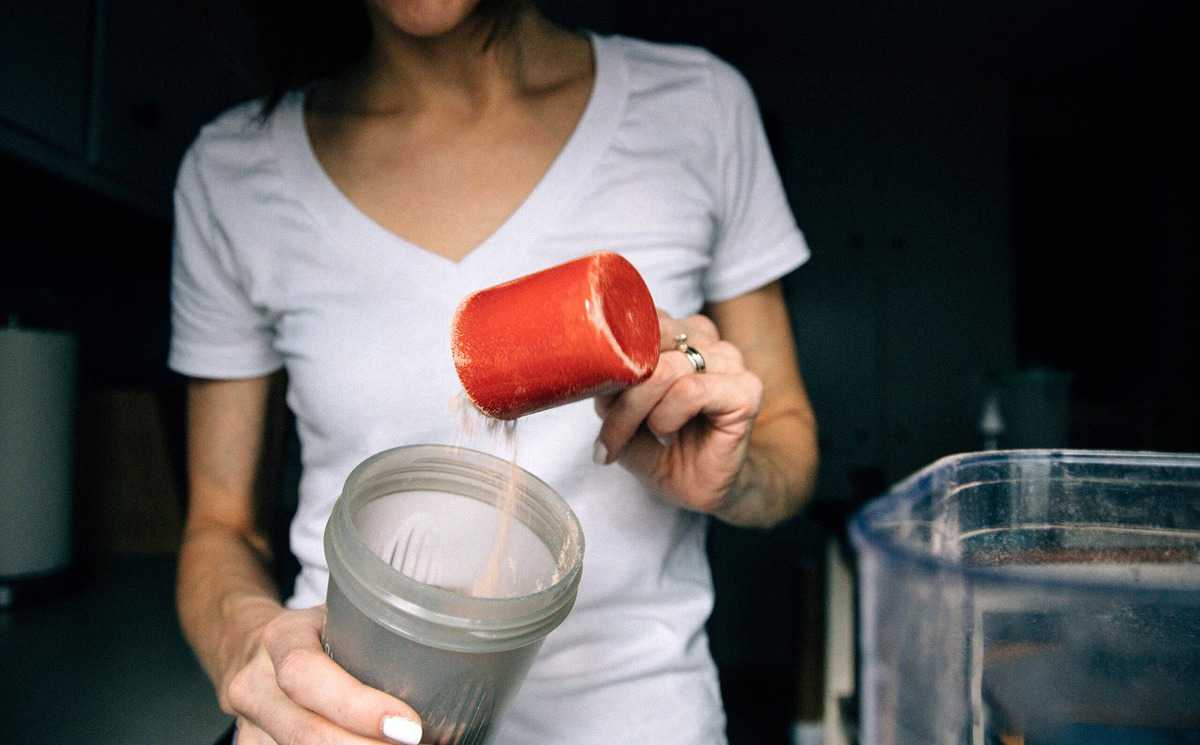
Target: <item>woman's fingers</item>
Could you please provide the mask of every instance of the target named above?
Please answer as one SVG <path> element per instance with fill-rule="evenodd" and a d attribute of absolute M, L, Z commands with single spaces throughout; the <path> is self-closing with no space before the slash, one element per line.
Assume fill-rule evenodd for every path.
<path fill-rule="evenodd" d="M 420 741 L 422 730 L 419 716 L 411 707 L 390 695 L 364 685 L 335 663 L 323 651 L 319 634 L 324 620 L 324 608 L 315 608 L 307 611 L 283 614 L 268 624 L 263 633 L 263 643 L 273 668 L 278 687 L 289 702 L 328 721 L 345 730 L 378 741 L 382 736 L 397 742 L 416 744 Z"/>
<path fill-rule="evenodd" d="M 380 732 L 371 738 L 348 731 L 291 700 L 274 683 L 270 660 L 264 655 L 259 662 L 255 662 L 237 674 L 230 694 L 231 700 L 242 715 L 239 721 L 238 745 L 275 745 L 280 742 L 289 745 L 379 745 L 384 741 Z"/>
<path fill-rule="evenodd" d="M 762 386 L 757 376 L 750 372 L 743 370 L 732 374 L 716 375 L 692 375 L 679 378 L 646 417 L 646 424 L 649 430 L 659 436 L 670 436 L 682 429 L 693 418 L 702 414 L 707 415 L 713 426 L 720 427 L 752 420 L 758 413 L 761 402 Z"/>
<path fill-rule="evenodd" d="M 651 480 L 663 495 L 690 509 L 713 511 L 719 508 L 745 459 L 750 429 L 762 406 L 763 384 L 759 377 L 746 369 L 742 354 L 734 344 L 721 340 L 714 322 L 702 315 L 675 320 L 660 310 L 660 354 L 657 367 L 649 379 L 612 397 L 598 398 L 595 405 L 603 421 L 594 456 L 598 463 L 611 463 L 619 458 L 629 470 Z M 703 366 L 693 359 L 695 351 L 703 358 Z"/>
<path fill-rule="evenodd" d="M 672 318 L 659 309 L 660 351 L 676 349 L 678 345 L 677 338 L 681 335 L 686 335 L 688 344 L 694 347 L 719 340 L 719 333 L 714 322 L 706 316 L 700 315 L 693 315 L 683 319 Z"/>
<path fill-rule="evenodd" d="M 593 401 L 595 413 L 602 419 L 606 417 L 613 404 L 618 394 L 606 394 L 594 397 Z"/>
<path fill-rule="evenodd" d="M 718 340 L 701 352 L 705 359 L 707 372 L 699 375 L 688 357 L 674 349 L 661 353 L 658 365 L 649 379 L 624 391 L 612 400 L 596 401 L 597 411 L 605 418 L 596 444 L 595 459 L 597 463 L 610 463 L 616 460 L 644 421 L 663 444 L 667 444 L 671 436 L 683 426 L 683 422 L 676 423 L 676 416 L 671 413 L 681 409 L 695 409 L 694 414 L 701 411 L 715 417 L 730 398 L 725 385 L 716 387 L 723 395 L 706 408 L 702 402 L 697 406 L 686 401 L 671 403 L 665 416 L 660 419 L 647 419 L 666 399 L 702 397 L 710 387 L 705 381 L 722 378 L 744 372 L 740 352 L 732 345 Z M 704 379 L 686 383 L 691 378 Z"/>
<path fill-rule="evenodd" d="M 242 716 L 237 719 L 236 740 L 237 745 L 278 745 L 275 740 L 268 735 L 261 729 Z"/>
<path fill-rule="evenodd" d="M 628 442 L 635 434 L 646 416 L 678 378 L 693 371 L 692 365 L 683 354 L 673 352 L 661 354 L 654 373 L 645 381 L 624 391 L 614 399 L 608 407 L 595 447 L 594 460 L 599 464 L 606 464 L 615 461 Z"/>

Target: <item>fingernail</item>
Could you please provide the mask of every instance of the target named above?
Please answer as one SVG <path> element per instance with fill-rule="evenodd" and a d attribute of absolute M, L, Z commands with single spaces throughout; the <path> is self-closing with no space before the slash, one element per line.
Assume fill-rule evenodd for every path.
<path fill-rule="evenodd" d="M 382 722 L 382 731 L 383 735 L 394 742 L 404 745 L 419 745 L 422 735 L 422 727 L 420 723 L 411 719 L 401 716 L 396 715 L 385 717 Z"/>
<path fill-rule="evenodd" d="M 675 440 L 675 436 L 673 433 L 669 434 L 659 434 L 655 433 L 654 436 L 661 446 L 665 448 L 670 447 Z"/>
<path fill-rule="evenodd" d="M 593 455 L 593 462 L 598 465 L 606 465 L 608 461 L 608 450 L 604 443 L 599 439 L 597 439 L 594 446 Z"/>

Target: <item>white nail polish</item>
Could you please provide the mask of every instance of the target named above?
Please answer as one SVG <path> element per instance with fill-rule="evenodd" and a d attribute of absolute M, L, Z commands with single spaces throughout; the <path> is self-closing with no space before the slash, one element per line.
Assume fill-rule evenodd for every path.
<path fill-rule="evenodd" d="M 422 735 L 422 728 L 420 723 L 401 716 L 388 716 L 382 720 L 382 734 L 394 742 L 404 745 L 419 745 Z"/>
<path fill-rule="evenodd" d="M 608 455 L 608 450 L 601 440 L 597 439 L 595 443 L 593 454 L 593 462 L 598 465 L 604 465 L 607 463 Z"/>

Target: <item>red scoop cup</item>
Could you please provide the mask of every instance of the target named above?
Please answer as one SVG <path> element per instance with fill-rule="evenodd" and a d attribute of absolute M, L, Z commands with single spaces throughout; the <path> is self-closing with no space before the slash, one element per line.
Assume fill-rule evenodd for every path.
<path fill-rule="evenodd" d="M 457 373 L 470 400 L 482 412 L 498 419 L 508 419 L 597 395 L 613 392 L 649 378 L 657 363 L 660 339 L 656 309 L 646 284 L 631 263 L 615 253 L 601 252 L 522 277 L 469 295 L 459 305 L 452 324 L 451 349 Z"/>

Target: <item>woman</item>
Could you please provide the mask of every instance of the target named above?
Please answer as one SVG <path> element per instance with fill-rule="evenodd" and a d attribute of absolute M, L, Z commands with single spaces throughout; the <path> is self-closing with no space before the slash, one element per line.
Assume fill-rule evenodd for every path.
<path fill-rule="evenodd" d="M 547 639 L 527 679 L 496 727 L 495 743 L 722 743 L 725 719 L 703 629 L 713 597 L 703 545 L 706 515 L 741 525 L 769 526 L 796 513 L 811 490 L 816 468 L 815 425 L 799 374 L 778 278 L 808 257 L 784 198 L 749 89 L 732 69 L 700 50 L 570 33 L 546 21 L 531 4 L 516 2 L 499 9 L 473 1 L 368 0 L 369 41 L 354 63 L 268 104 L 235 107 L 204 129 L 184 159 L 177 186 L 171 367 L 189 376 L 189 510 L 179 566 L 178 603 L 184 631 L 216 687 L 222 707 L 237 717 L 238 744 L 419 742 L 420 716 L 404 703 L 358 683 L 321 652 L 326 574 L 320 534 L 350 468 L 376 451 L 417 442 L 455 442 L 455 419 L 446 406 L 457 388 L 447 340 L 452 310 L 466 293 L 599 249 L 617 250 L 639 267 L 661 309 L 661 359 L 651 379 L 614 397 L 533 414 L 520 424 L 520 463 L 566 497 L 581 520 L 588 542 L 587 567 L 573 614 Z M 302 445 L 303 472 L 290 546 L 303 568 L 286 607 L 268 577 L 266 543 L 256 530 L 252 495 L 270 374 L 285 366 Z M 703 355 L 705 371 L 675 349 L 679 333 Z"/>

